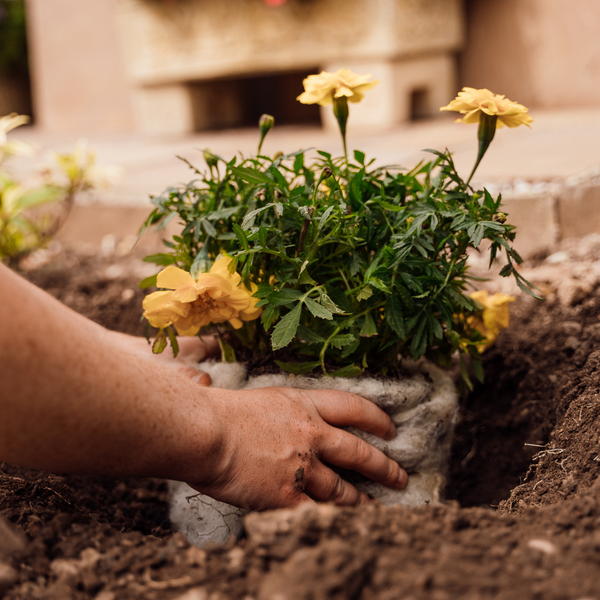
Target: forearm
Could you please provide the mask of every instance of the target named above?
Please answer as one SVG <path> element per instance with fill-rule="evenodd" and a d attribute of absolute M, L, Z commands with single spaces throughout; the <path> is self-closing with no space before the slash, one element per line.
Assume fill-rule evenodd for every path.
<path fill-rule="evenodd" d="M 209 458 L 217 453 L 221 440 L 210 400 L 211 390 L 196 385 L 175 370 L 111 343 L 111 333 L 73 312 L 0 265 L 0 411 L 0 460 L 37 468 L 66 472 L 80 472 L 113 475 L 146 475 L 185 478 L 192 471 L 202 477 L 202 464 L 210 471 Z"/>

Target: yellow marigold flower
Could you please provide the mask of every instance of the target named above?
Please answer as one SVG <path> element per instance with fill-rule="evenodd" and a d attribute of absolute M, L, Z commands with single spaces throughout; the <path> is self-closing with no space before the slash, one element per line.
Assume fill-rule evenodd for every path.
<path fill-rule="evenodd" d="M 478 331 L 486 338 L 480 347 L 481 351 L 485 350 L 497 337 L 501 329 L 508 328 L 510 318 L 508 305 L 515 301 L 515 297 L 506 294 L 500 293 L 489 295 L 487 290 L 479 290 L 470 294 L 470 297 L 483 307 L 483 311 L 481 317 L 470 317 L 468 322 L 470 326 Z"/>
<path fill-rule="evenodd" d="M 34 149 L 30 144 L 16 140 L 8 141 L 7 133 L 12 130 L 29 122 L 29 117 L 24 115 L 19 115 L 15 112 L 8 115 L 0 117 L 0 163 L 7 157 L 23 155 L 25 156 L 33 153 Z"/>
<path fill-rule="evenodd" d="M 364 96 L 364 92 L 369 91 L 380 82 L 377 80 L 369 82 L 371 74 L 363 75 L 358 75 L 347 69 L 341 69 L 334 73 L 330 73 L 324 71 L 317 75 L 311 75 L 304 79 L 303 83 L 305 91 L 301 95 L 297 97 L 297 100 L 305 104 L 318 104 L 322 106 L 326 106 L 333 103 L 334 98 L 346 97 L 348 101 L 355 103 L 360 102 Z"/>
<path fill-rule="evenodd" d="M 501 128 L 505 125 L 512 128 L 522 125 L 528 126 L 533 120 L 527 113 L 529 109 L 524 106 L 508 99 L 503 95 L 494 94 L 487 89 L 476 89 L 468 87 L 464 87 L 457 97 L 446 106 L 440 108 L 440 111 L 455 111 L 465 115 L 455 121 L 471 124 L 479 122 L 481 113 L 497 117 L 496 128 Z"/>
<path fill-rule="evenodd" d="M 143 301 L 144 316 L 153 327 L 164 328 L 173 324 L 180 335 L 193 336 L 204 326 L 228 321 L 235 329 L 242 328 L 242 321 L 250 321 L 260 316 L 262 309 L 255 307 L 259 299 L 251 297 L 257 287 L 253 284 L 250 291 L 243 285 L 239 274 L 230 272 L 227 268 L 232 258 L 222 257 L 213 265 L 208 273 L 201 273 L 196 280 L 187 272 L 174 266 L 168 266 L 157 275 L 157 286 L 171 291 L 158 291 L 147 296 Z"/>

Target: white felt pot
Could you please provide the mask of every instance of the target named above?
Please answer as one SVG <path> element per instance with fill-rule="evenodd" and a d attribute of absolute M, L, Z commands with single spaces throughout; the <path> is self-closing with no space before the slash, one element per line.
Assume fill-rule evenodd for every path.
<path fill-rule="evenodd" d="M 387 441 L 354 428 L 347 429 L 372 444 L 399 463 L 409 474 L 409 483 L 403 491 L 394 490 L 370 481 L 355 482 L 357 487 L 385 505 L 417 506 L 426 503 L 439 503 L 442 499 L 458 402 L 458 395 L 453 380 L 449 374 L 426 362 L 404 366 L 410 370 L 410 376 L 400 379 L 308 377 L 278 374 L 246 378 L 245 366 L 239 364 L 204 362 L 199 367 L 211 375 L 214 387 L 235 390 L 277 386 L 304 389 L 332 389 L 352 392 L 377 404 L 392 418 L 397 427 L 397 435 L 393 440 Z M 239 536 L 243 530 L 243 510 L 214 500 L 197 492 L 185 484 L 177 482 L 171 485 L 171 519 L 175 528 L 183 533 L 192 544 L 203 546 L 210 542 L 223 543 L 232 535 Z"/>

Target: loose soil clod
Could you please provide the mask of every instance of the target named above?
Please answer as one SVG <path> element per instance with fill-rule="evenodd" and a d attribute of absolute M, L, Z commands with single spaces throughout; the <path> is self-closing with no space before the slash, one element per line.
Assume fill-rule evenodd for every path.
<path fill-rule="evenodd" d="M 480 386 L 464 400 L 455 444 L 448 496 L 454 500 L 444 506 L 339 509 L 331 506 L 249 515 L 247 538 L 203 551 L 190 545 L 169 527 L 166 483 L 153 480 L 121 481 L 33 472 L 0 464 L 0 512 L 28 536 L 27 547 L 2 560 L 17 572 L 17 583 L 4 595 L 7 600 L 26 599 L 220 599 L 399 598 L 431 599 L 536 598 L 551 600 L 600 597 L 600 300 L 597 282 L 578 287 L 580 296 L 561 300 L 557 282 L 544 274 L 545 304 L 522 297 L 512 306 L 512 326 L 485 355 L 486 386 Z M 142 293 L 135 288 L 136 278 L 122 258 L 118 277 L 106 278 L 107 261 L 67 257 L 71 266 L 63 270 L 50 264 L 27 275 L 74 308 L 109 327 L 140 334 L 139 318 Z M 587 243 L 591 251 L 577 259 L 579 267 L 594 266 L 600 244 Z"/>

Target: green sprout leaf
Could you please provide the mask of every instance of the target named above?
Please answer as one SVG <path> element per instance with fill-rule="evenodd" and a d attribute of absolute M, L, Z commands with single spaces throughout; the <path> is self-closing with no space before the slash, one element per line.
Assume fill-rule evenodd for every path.
<path fill-rule="evenodd" d="M 320 304 L 310 298 L 306 297 L 304 302 L 311 313 L 316 317 L 321 319 L 332 320 L 333 316 L 332 312 L 327 309 Z"/>
<path fill-rule="evenodd" d="M 360 367 L 353 365 L 349 365 L 342 368 L 336 370 L 327 374 L 327 376 L 334 377 L 351 378 L 356 377 L 361 375 L 363 371 Z"/>
<path fill-rule="evenodd" d="M 167 345 L 167 337 L 164 329 L 159 329 L 155 337 L 154 341 L 152 345 L 152 352 L 155 354 L 160 354 L 166 349 Z"/>
<path fill-rule="evenodd" d="M 308 362 L 302 363 L 292 363 L 275 360 L 274 362 L 283 370 L 289 373 L 296 374 L 306 374 L 312 371 L 321 364 L 319 361 Z"/>
<path fill-rule="evenodd" d="M 280 320 L 276 326 L 271 337 L 272 346 L 273 350 L 278 350 L 288 345 L 294 338 L 299 325 L 302 307 L 302 303 L 298 303 L 295 307 Z"/>

